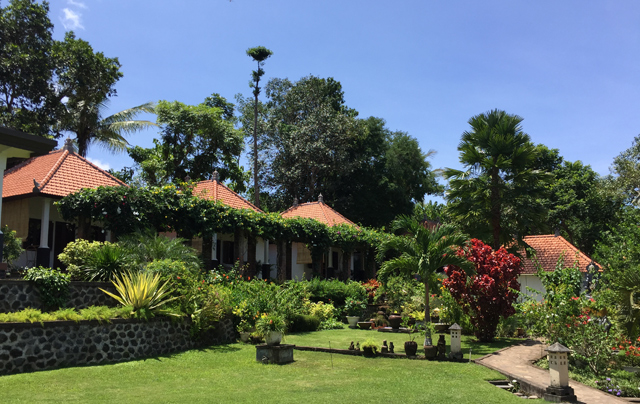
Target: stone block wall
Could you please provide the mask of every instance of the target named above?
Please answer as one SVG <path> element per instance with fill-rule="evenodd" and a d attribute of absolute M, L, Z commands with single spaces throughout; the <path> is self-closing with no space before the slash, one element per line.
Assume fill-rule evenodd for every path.
<path fill-rule="evenodd" d="M 13 312 L 22 310 L 28 307 L 42 309 L 42 304 L 37 287 L 33 286 L 30 282 L 21 280 L 0 280 L 0 312 Z M 116 294 L 115 288 L 112 283 L 94 282 L 71 282 L 69 289 L 69 298 L 66 306 L 80 309 L 95 305 L 116 306 L 117 301 L 107 295 L 98 288 L 102 288 Z"/>
<path fill-rule="evenodd" d="M 193 340 L 190 335 L 190 320 L 177 320 L 165 317 L 158 317 L 147 322 L 129 319 L 114 319 L 109 323 L 94 321 L 81 321 L 77 323 L 70 321 L 59 321 L 39 323 L 8 323 L 0 324 L 0 375 L 52 369 L 61 367 L 110 363 L 168 354 L 187 350 L 197 346 L 235 342 L 236 336 L 232 320 L 228 318 L 218 323 L 214 329 L 204 334 L 200 340 Z"/>

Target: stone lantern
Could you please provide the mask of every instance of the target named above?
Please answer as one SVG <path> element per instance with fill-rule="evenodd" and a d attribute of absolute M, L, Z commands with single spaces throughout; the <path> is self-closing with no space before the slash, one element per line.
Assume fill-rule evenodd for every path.
<path fill-rule="evenodd" d="M 571 350 L 557 342 L 546 349 L 548 353 L 548 358 L 550 377 L 550 386 L 547 388 L 543 398 L 547 401 L 556 402 L 573 402 L 577 401 L 573 388 L 569 387 L 568 366 L 568 354 Z"/>
<path fill-rule="evenodd" d="M 455 323 L 449 328 L 450 334 L 450 350 L 449 359 L 455 359 L 459 360 L 463 359 L 463 356 L 461 348 L 461 335 L 462 327 Z"/>

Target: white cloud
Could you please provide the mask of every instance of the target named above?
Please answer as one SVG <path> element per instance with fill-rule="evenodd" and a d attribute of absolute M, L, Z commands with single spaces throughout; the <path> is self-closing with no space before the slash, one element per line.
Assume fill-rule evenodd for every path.
<path fill-rule="evenodd" d="M 108 163 L 104 163 L 101 161 L 97 159 L 87 157 L 87 160 L 104 170 L 108 170 L 111 168 L 109 164 Z"/>
<path fill-rule="evenodd" d="M 79 8 L 86 9 L 87 7 L 84 3 L 80 1 L 68 0 L 67 0 L 67 4 L 72 5 L 70 6 L 75 6 Z"/>
<path fill-rule="evenodd" d="M 69 30 L 80 29 L 85 29 L 81 22 L 81 17 L 82 17 L 81 13 L 78 13 L 68 8 L 63 9 L 64 16 L 62 19 L 62 23 L 65 29 Z"/>

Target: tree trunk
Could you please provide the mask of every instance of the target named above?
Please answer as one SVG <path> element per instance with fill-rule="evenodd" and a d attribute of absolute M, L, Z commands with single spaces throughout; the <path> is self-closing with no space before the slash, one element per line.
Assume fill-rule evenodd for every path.
<path fill-rule="evenodd" d="M 430 311 L 430 305 L 429 303 L 430 299 L 429 288 L 429 284 L 427 279 L 425 279 L 425 321 L 425 325 L 428 327 L 431 322 Z M 424 344 L 426 346 L 432 345 L 432 341 L 431 334 L 429 328 L 426 328 Z"/>
<path fill-rule="evenodd" d="M 253 145 L 254 156 L 253 166 L 254 170 L 253 174 L 254 184 L 254 202 L 256 207 L 260 209 L 260 199 L 258 179 L 258 154 L 257 131 L 258 109 L 258 98 L 259 86 L 258 88 L 259 80 L 259 76 L 256 81 L 256 87 L 254 107 L 254 122 Z"/>
<path fill-rule="evenodd" d="M 500 180 L 499 173 L 497 168 L 493 168 L 491 172 L 491 189 L 490 193 L 491 203 L 491 224 L 493 232 L 493 243 L 492 247 L 494 251 L 500 249 L 500 241 L 501 225 L 500 221 L 501 217 L 501 206 L 499 184 Z"/>

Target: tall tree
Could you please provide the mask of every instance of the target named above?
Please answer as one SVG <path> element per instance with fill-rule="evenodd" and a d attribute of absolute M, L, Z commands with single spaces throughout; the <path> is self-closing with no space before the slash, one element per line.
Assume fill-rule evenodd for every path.
<path fill-rule="evenodd" d="M 434 174 L 428 161 L 433 152 L 422 152 L 417 140 L 405 132 L 388 130 L 383 119 L 372 117 L 359 121 L 358 134 L 352 144 L 348 146 L 349 160 L 355 163 L 350 167 L 352 171 L 346 171 L 339 167 L 330 178 L 322 191 L 325 200 L 331 201 L 336 209 L 352 220 L 368 226 L 387 226 L 398 215 L 411 213 L 414 202 L 422 201 L 425 195 L 440 192 L 442 187 L 437 184 Z"/>
<path fill-rule="evenodd" d="M 559 229 L 565 237 L 587 255 L 592 255 L 596 244 L 605 232 L 615 226 L 623 200 L 619 193 L 611 192 L 604 179 L 588 166 L 579 161 L 573 162 L 565 161 L 553 171 L 554 179 L 549 188 L 549 196 L 547 200 L 547 205 L 549 209 L 549 224 Z"/>
<path fill-rule="evenodd" d="M 49 3 L 37 3 L 32 0 L 12 0 L 6 8 L 0 8 L 0 125 L 13 127 L 24 132 L 40 135 L 50 134 L 50 127 L 55 121 L 57 105 L 54 101 L 55 96 L 52 81 L 55 64 L 53 53 L 54 42 L 52 38 L 53 25 L 48 17 Z"/>
<path fill-rule="evenodd" d="M 615 185 L 625 197 L 627 202 L 636 205 L 640 205 L 640 134 L 634 138 L 634 139 L 631 147 L 623 152 L 615 158 L 611 170 L 613 172 L 615 180 Z"/>
<path fill-rule="evenodd" d="M 458 254 L 458 249 L 466 243 L 467 236 L 460 233 L 454 225 L 446 224 L 437 226 L 430 229 L 414 217 L 402 215 L 392 223 L 392 229 L 396 231 L 402 231 L 403 235 L 387 239 L 379 248 L 379 259 L 383 260 L 388 252 L 395 252 L 396 256 L 383 262 L 379 272 L 379 276 L 386 277 L 393 274 L 403 274 L 407 276 L 419 275 L 425 286 L 425 322 L 431 322 L 430 313 L 430 286 L 435 285 L 437 271 L 445 266 L 454 265 L 472 272 L 472 266 L 466 258 Z M 431 345 L 431 335 L 426 332 L 424 345 Z"/>
<path fill-rule="evenodd" d="M 259 85 L 260 79 L 264 74 L 264 70 L 262 68 L 266 59 L 270 57 L 273 53 L 272 51 L 262 46 L 251 48 L 245 52 L 257 63 L 257 70 L 252 71 L 252 81 L 250 85 L 253 89 L 253 94 L 255 98 L 254 103 L 254 114 L 253 137 L 253 169 L 254 191 L 254 202 L 257 207 L 260 208 L 260 199 L 258 175 L 258 102 L 258 98 L 261 89 Z"/>
<path fill-rule="evenodd" d="M 358 135 L 357 112 L 345 106 L 341 84 L 332 78 L 324 79 L 310 76 L 303 78 L 294 84 L 287 80 L 271 80 L 267 86 L 269 117 L 267 128 L 270 161 L 270 168 L 266 181 L 275 193 L 287 196 L 285 203 L 290 204 L 295 196 L 303 202 L 315 200 L 335 171 L 348 172 L 357 163 L 349 158 L 349 149 Z"/>
<path fill-rule="evenodd" d="M 95 52 L 88 42 L 76 38 L 73 32 L 67 32 L 63 42 L 57 42 L 54 48 L 58 62 L 56 69 L 58 99 L 65 100 L 64 113 L 59 122 L 58 130 L 74 133 L 79 155 L 86 156 L 90 144 L 97 144 L 115 152 L 125 151 L 127 144 L 126 135 L 156 124 L 149 121 L 134 120 L 137 115 L 143 113 L 153 113 L 153 104 L 147 103 L 104 117 L 109 98 L 117 94 L 115 84 L 122 76 L 118 59 L 105 57 L 102 52 Z"/>
<path fill-rule="evenodd" d="M 498 110 L 493 110 L 473 117 L 469 120 L 470 130 L 463 133 L 458 149 L 460 153 L 460 162 L 466 167 L 466 171 L 447 168 L 444 176 L 450 180 L 450 189 L 447 195 L 450 213 L 472 236 L 489 241 L 495 251 L 503 244 L 511 244 L 515 237 L 518 241 L 534 228 L 540 227 L 546 218 L 546 210 L 540 199 L 546 192 L 545 186 L 552 180 L 552 175 L 539 169 L 540 150 L 530 140 L 530 136 L 523 132 L 521 124 L 523 118 Z"/>
<path fill-rule="evenodd" d="M 164 173 L 163 179 L 182 181 L 187 175 L 194 180 L 210 178 L 214 170 L 219 171 L 222 180 L 229 178 L 236 184 L 236 191 L 244 191 L 244 177 L 238 163 L 239 156 L 242 151 L 243 141 L 243 133 L 233 128 L 233 123 L 224 119 L 224 113 L 221 108 L 208 106 L 206 102 L 193 106 L 178 102 L 159 101 L 156 107 L 157 123 L 162 127 L 161 138 L 152 150 L 137 148 L 130 149 L 130 154 L 139 165 L 155 163 Z M 162 158 L 157 158 L 161 152 Z"/>

